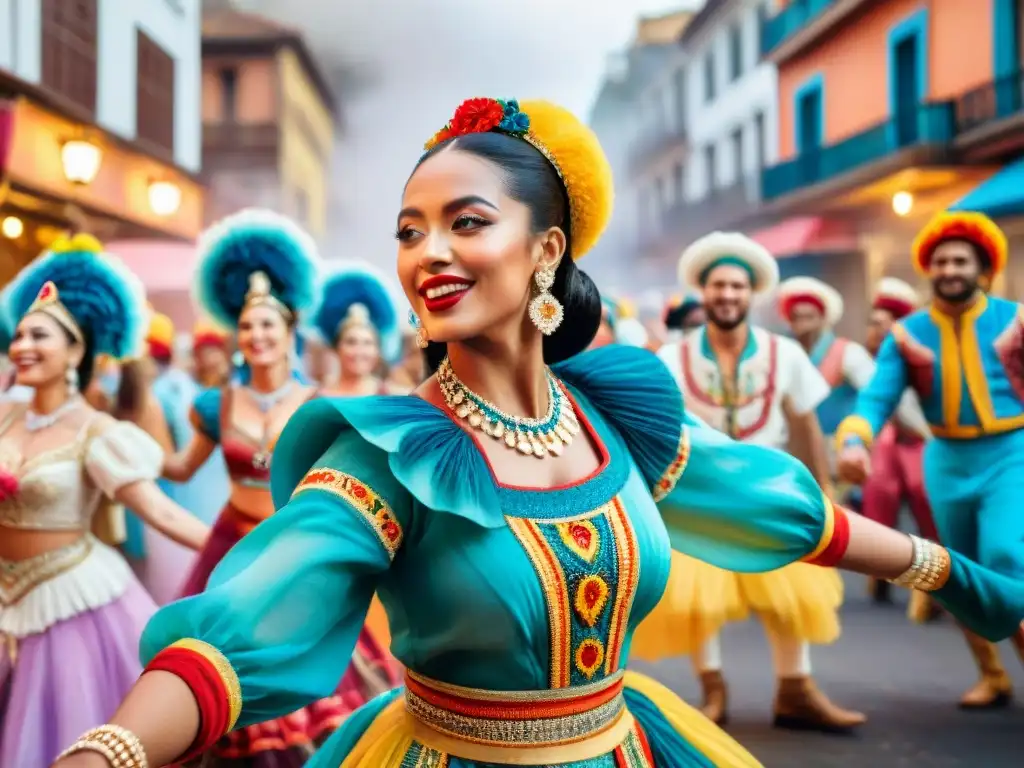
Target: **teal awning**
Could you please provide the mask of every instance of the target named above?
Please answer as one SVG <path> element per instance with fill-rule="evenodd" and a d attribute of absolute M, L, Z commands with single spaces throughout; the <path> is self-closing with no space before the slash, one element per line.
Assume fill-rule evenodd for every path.
<path fill-rule="evenodd" d="M 950 210 L 968 210 L 981 212 L 992 218 L 997 218 L 1024 214 L 1024 159 L 1019 159 L 1000 170 L 951 206 Z"/>

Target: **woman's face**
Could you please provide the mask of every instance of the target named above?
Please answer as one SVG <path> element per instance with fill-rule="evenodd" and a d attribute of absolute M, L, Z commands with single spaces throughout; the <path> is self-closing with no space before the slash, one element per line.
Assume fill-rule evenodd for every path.
<path fill-rule="evenodd" d="M 365 377 L 373 375 L 380 360 L 379 346 L 375 332 L 367 326 L 356 324 L 345 328 L 338 339 L 337 348 L 342 375 L 349 377 Z"/>
<path fill-rule="evenodd" d="M 69 343 L 67 332 L 56 320 L 41 312 L 35 312 L 24 317 L 18 324 L 8 353 L 16 369 L 16 380 L 19 385 L 39 388 L 59 380 L 63 381 L 70 367 L 77 368 L 82 359 L 81 345 Z"/>
<path fill-rule="evenodd" d="M 410 303 L 433 342 L 450 342 L 484 336 L 497 337 L 521 334 L 531 293 L 532 276 L 539 266 L 555 267 L 565 250 L 565 235 L 556 227 L 537 235 L 532 232 L 529 208 L 506 195 L 502 171 L 491 162 L 452 148 L 432 156 L 415 171 L 405 188 L 397 225 L 399 278 Z"/>
<path fill-rule="evenodd" d="M 244 310 L 238 323 L 238 346 L 246 361 L 250 366 L 259 367 L 274 365 L 287 358 L 292 345 L 292 337 L 291 330 L 280 313 L 268 306 L 258 305 Z"/>

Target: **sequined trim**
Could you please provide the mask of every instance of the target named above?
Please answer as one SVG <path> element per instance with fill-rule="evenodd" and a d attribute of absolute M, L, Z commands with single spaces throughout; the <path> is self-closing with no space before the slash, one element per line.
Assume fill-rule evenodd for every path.
<path fill-rule="evenodd" d="M 630 732 L 622 744 L 616 751 L 616 768 L 656 768 L 645 741 L 639 732 L 639 726 L 635 726 Z"/>
<path fill-rule="evenodd" d="M 450 763 L 450 756 L 446 753 L 430 748 L 415 742 L 403 758 L 399 768 L 448 768 Z"/>
<path fill-rule="evenodd" d="M 314 468 L 308 472 L 292 494 L 293 498 L 302 491 L 319 490 L 331 493 L 345 501 L 360 513 L 361 517 L 372 529 L 388 552 L 389 558 L 393 559 L 401 545 L 404 533 L 391 508 L 381 496 L 366 484 L 347 474 L 330 468 Z"/>
<path fill-rule="evenodd" d="M 612 613 L 608 635 L 605 674 L 610 676 L 620 668 L 621 655 L 628 627 L 628 621 L 638 586 L 640 571 L 640 561 L 636 536 L 625 509 L 620 499 L 616 497 L 613 501 L 608 516 L 614 538 L 617 563 L 617 576 L 616 591 L 612 604 Z"/>
<path fill-rule="evenodd" d="M 207 660 L 218 673 L 227 692 L 229 708 L 229 722 L 228 731 L 233 729 L 241 713 L 242 707 L 242 697 L 240 681 L 237 674 L 226 656 L 213 646 L 203 641 L 192 638 L 184 638 L 168 646 L 172 648 L 179 648 L 193 652 Z"/>
<path fill-rule="evenodd" d="M 672 491 L 686 469 L 691 452 L 690 433 L 690 427 L 683 425 L 676 455 L 665 472 L 655 485 L 652 491 L 652 495 L 655 501 L 661 501 Z"/>
<path fill-rule="evenodd" d="M 535 568 L 543 590 L 548 610 L 551 660 L 549 680 L 551 688 L 564 688 L 570 685 L 571 675 L 567 658 L 571 632 L 571 613 L 567 582 L 561 565 L 545 538 L 537 522 L 523 518 L 506 517 L 509 527 L 526 551 Z"/>
<path fill-rule="evenodd" d="M 405 699 L 408 713 L 434 730 L 470 743 L 503 746 L 551 746 L 571 743 L 585 739 L 611 726 L 625 710 L 625 701 L 620 692 L 612 699 L 592 709 L 576 713 L 548 718 L 512 719 L 476 717 L 460 714 L 435 706 L 407 689 Z"/>
<path fill-rule="evenodd" d="M 84 561 L 92 550 L 92 538 L 83 537 L 69 545 L 25 560 L 10 560 L 0 559 L 0 605 L 9 607 L 19 602 L 24 596 L 43 583 L 73 568 Z"/>

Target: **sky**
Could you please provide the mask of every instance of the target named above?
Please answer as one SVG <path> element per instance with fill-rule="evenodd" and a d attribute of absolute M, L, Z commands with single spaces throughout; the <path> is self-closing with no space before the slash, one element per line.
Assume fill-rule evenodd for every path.
<path fill-rule="evenodd" d="M 560 103 L 585 118 L 604 73 L 609 54 L 626 47 L 633 37 L 636 17 L 702 5 L 701 0 L 614 0 L 604 3 L 581 0 L 240 0 L 239 5 L 303 29 L 311 46 L 335 87 L 343 111 L 338 146 L 333 162 L 330 234 L 324 248 L 324 257 L 365 260 L 387 268 L 393 267 L 395 255 L 394 229 L 402 188 L 426 140 L 447 121 L 461 100 L 476 96 L 525 99 L 544 98 Z"/>

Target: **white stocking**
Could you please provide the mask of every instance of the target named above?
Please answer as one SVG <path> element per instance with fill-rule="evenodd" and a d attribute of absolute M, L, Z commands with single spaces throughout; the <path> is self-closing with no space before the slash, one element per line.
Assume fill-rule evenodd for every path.
<path fill-rule="evenodd" d="M 722 667 L 722 656 L 720 636 L 716 634 L 709 638 L 696 652 L 691 655 L 691 660 L 695 673 L 700 674 L 706 672 L 720 671 Z"/>
<path fill-rule="evenodd" d="M 771 646 L 775 671 L 778 678 L 788 678 L 809 676 L 811 672 L 811 665 L 809 644 L 801 640 L 788 636 L 780 635 L 766 628 L 766 635 Z"/>

